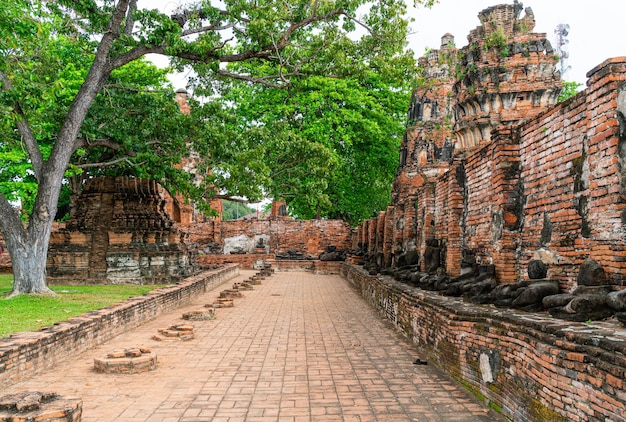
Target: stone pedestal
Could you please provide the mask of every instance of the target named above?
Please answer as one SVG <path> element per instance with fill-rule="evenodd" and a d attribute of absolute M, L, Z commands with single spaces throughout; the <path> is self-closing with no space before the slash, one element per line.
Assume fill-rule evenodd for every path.
<path fill-rule="evenodd" d="M 129 374 L 145 372 L 156 368 L 157 358 L 156 354 L 149 349 L 143 348 L 133 348 L 111 352 L 104 358 L 98 358 L 94 359 L 94 368 L 97 372 L 106 373 L 125 373 Z"/>
<path fill-rule="evenodd" d="M 167 329 L 159 329 L 159 335 L 155 335 L 151 338 L 157 341 L 176 341 L 181 340 L 185 341 L 193 339 L 195 337 L 194 330 L 194 326 L 187 324 L 176 324 L 171 326 Z"/>

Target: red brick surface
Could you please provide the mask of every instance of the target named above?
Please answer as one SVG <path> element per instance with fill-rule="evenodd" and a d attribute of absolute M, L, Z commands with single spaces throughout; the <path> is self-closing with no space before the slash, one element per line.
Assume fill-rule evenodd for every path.
<path fill-rule="evenodd" d="M 317 257 L 326 250 L 327 246 L 334 246 L 338 249 L 351 249 L 352 243 L 352 228 L 346 223 L 339 220 L 291 220 L 283 219 L 277 220 L 270 219 L 264 220 L 209 221 L 204 223 L 200 223 L 188 228 L 190 242 L 196 243 L 199 249 L 210 243 L 215 242 L 223 248 L 225 239 L 243 235 L 253 239 L 256 235 L 269 235 L 269 253 L 273 255 L 277 253 L 285 253 L 290 250 L 295 250 L 307 255 Z M 234 258 L 225 256 L 221 258 L 227 260 Z M 254 255 L 246 259 L 254 260 Z"/>
<path fill-rule="evenodd" d="M 626 397 L 624 393 L 624 378 L 626 374 L 626 330 L 614 322 L 583 324 L 556 320 L 548 316 L 462 303 L 460 299 L 447 297 L 407 286 L 388 277 L 370 276 L 361 268 L 343 264 L 342 274 L 356 287 L 357 291 L 400 331 L 423 350 L 423 355 L 468 387 L 472 391 L 501 408 L 503 414 L 517 421 L 575 421 L 626 420 Z M 489 362 L 493 381 L 486 381 L 480 363 L 481 357 Z"/>
<path fill-rule="evenodd" d="M 43 329 L 37 332 L 15 333 L 0 343 L 0 384 L 4 387 L 12 384 L 27 376 L 31 376 L 64 360 L 70 359 L 77 353 L 87 350 L 165 313 L 170 312 L 191 301 L 194 297 L 210 288 L 217 286 L 237 275 L 240 267 L 232 265 L 216 270 L 208 271 L 186 279 L 175 286 L 158 289 L 142 296 L 132 298 L 125 302 L 79 316 Z"/>
<path fill-rule="evenodd" d="M 470 33 L 468 46 L 458 50 L 451 47 L 448 34 L 443 37 L 441 50 L 432 50 L 421 61 L 425 82 L 414 91 L 409 113 L 409 125 L 401 149 L 401 161 L 393 189 L 393 207 L 362 224 L 357 231 L 362 250 L 381 267 L 394 266 L 396 258 L 407 251 L 416 250 L 423 256 L 427 239 L 437 239 L 444 250 L 444 268 L 450 276 L 460 275 L 463 251 L 471 252 L 479 263 L 495 265 L 497 280 L 503 284 L 527 278 L 526 269 L 530 259 L 540 259 L 548 265 L 548 277 L 558 280 L 565 291 L 575 287 L 578 268 L 585 258 L 592 257 L 601 264 L 613 285 L 626 286 L 626 154 L 623 146 L 626 132 L 623 116 L 626 111 L 626 58 L 609 59 L 589 72 L 588 88 L 568 101 L 555 105 L 562 83 L 553 71 L 556 63 L 543 34 L 531 34 L 535 19 L 530 13 L 520 19 L 514 5 L 498 5 L 484 10 L 479 15 L 482 24 Z M 507 43 L 493 47 L 499 31 L 504 35 Z"/>

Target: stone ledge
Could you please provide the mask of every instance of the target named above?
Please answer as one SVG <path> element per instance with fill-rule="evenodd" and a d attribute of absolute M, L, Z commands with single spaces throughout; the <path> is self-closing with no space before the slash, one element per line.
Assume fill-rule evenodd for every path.
<path fill-rule="evenodd" d="M 103 343 L 115 336 L 141 325 L 146 322 L 189 303 L 197 296 L 219 286 L 237 275 L 240 267 L 236 265 L 231 265 L 218 269 L 204 272 L 185 279 L 175 285 L 158 289 L 144 295 L 131 298 L 122 303 L 99 310 L 93 311 L 57 324 L 51 327 L 46 327 L 37 332 L 16 333 L 8 338 L 0 339 L 0 385 L 9 386 L 84 351 Z"/>
<path fill-rule="evenodd" d="M 341 273 L 368 302 L 418 346 L 422 355 L 443 369 L 473 392 L 500 407 L 503 414 L 517 421 L 552 420 L 626 420 L 626 397 L 624 393 L 626 369 L 626 329 L 616 321 L 595 322 L 590 324 L 569 322 L 556 319 L 544 313 L 532 313 L 464 303 L 461 299 L 443 296 L 398 282 L 387 276 L 370 276 L 362 268 L 344 264 Z"/>

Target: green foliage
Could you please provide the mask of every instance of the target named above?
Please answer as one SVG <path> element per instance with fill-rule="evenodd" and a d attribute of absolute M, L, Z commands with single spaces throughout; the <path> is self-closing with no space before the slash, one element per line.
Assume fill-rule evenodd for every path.
<path fill-rule="evenodd" d="M 558 98 L 558 102 L 564 101 L 576 95 L 580 91 L 581 83 L 570 81 L 563 81 L 563 88 Z"/>
<path fill-rule="evenodd" d="M 153 178 L 169 186 L 182 187 L 189 177 L 174 166 L 187 151 L 184 132 L 190 123 L 189 117 L 179 113 L 172 88 L 166 80 L 167 69 L 159 69 L 144 60 L 137 60 L 112 72 L 107 84 L 94 101 L 82 127 L 76 150 L 65 177 L 80 179 L 104 174 L 127 175 Z M 81 46 L 66 38 L 59 38 L 48 44 L 47 54 L 51 54 L 45 65 L 28 63 L 15 69 L 4 70 L 14 80 L 13 94 L 19 96 L 21 105 L 45 159 L 49 156 L 64 118 L 85 77 L 90 58 L 81 51 Z M 24 219 L 30 214 L 38 189 L 29 155 L 18 133 L 10 130 L 11 121 L 15 116 L 5 115 L 1 124 L 9 135 L 0 145 L 0 192 L 11 201 L 21 200 Z M 69 183 L 64 185 L 65 200 L 60 205 L 69 202 Z M 34 75 L 39 75 L 34 81 L 28 80 Z M 74 186 L 80 186 L 79 180 Z"/>
<path fill-rule="evenodd" d="M 408 25 L 404 0 L 279 1 L 233 0 L 182 3 L 173 17 L 151 9 L 137 9 L 134 1 L 17 0 L 3 3 L 0 12 L 0 226 L 9 247 L 20 249 L 18 256 L 30 256 L 30 260 L 15 260 L 15 293 L 46 292 L 44 267 L 31 268 L 46 260 L 45 247 L 49 240 L 49 228 L 62 188 L 78 192 L 85 178 L 104 174 L 148 177 L 161 183 L 173 193 L 181 193 L 203 210 L 212 197 L 242 196 L 256 202 L 266 193 L 284 194 L 291 208 L 300 216 L 335 215 L 357 221 L 366 213 L 341 204 L 355 192 L 352 185 L 338 181 L 335 171 L 350 172 L 366 164 L 377 170 L 358 183 L 371 183 L 378 192 L 387 188 L 376 173 L 388 174 L 387 158 L 375 159 L 376 148 L 387 151 L 401 134 L 381 110 L 400 89 L 399 80 L 408 81 L 416 74 L 412 55 L 405 51 Z M 213 101 L 233 80 L 260 84 L 259 96 L 272 100 L 283 98 L 295 114 L 283 116 L 273 111 L 275 122 L 231 114 L 242 105 Z M 141 59 L 148 54 L 168 55 L 174 68 L 196 71 L 190 86 L 207 104 L 195 104 L 189 117 L 178 111 L 164 73 Z M 174 165 L 190 153 L 190 146 L 203 158 L 196 177 Z M 25 214 L 19 220 L 10 201 L 20 199 Z M 336 78 L 346 78 L 347 87 L 333 87 Z M 265 88 L 291 88 L 273 96 Z M 373 142 L 371 157 L 358 152 Z M 371 89 L 345 101 L 340 96 Z M 322 75 L 330 79 L 323 84 L 314 78 Z"/>
<path fill-rule="evenodd" d="M 255 139 L 256 143 L 247 145 L 253 152 L 251 156 L 262 158 L 267 172 L 263 180 L 263 190 L 272 197 L 286 200 L 291 212 L 300 218 L 326 217 L 331 218 L 343 218 L 355 224 L 371 216 L 389 204 L 391 184 L 398 164 L 398 152 L 408 106 L 409 86 L 387 83 L 378 75 L 371 73 L 364 80 L 312 77 L 293 83 L 288 90 L 279 90 L 246 84 L 234 84 L 222 97 L 225 104 L 232 104 L 231 115 L 239 117 L 231 136 L 237 133 L 249 140 Z"/>
<path fill-rule="evenodd" d="M 173 192 L 180 192 L 199 202 L 217 196 L 242 196 L 259 201 L 268 189 L 301 204 L 298 215 L 312 216 L 332 206 L 327 194 L 328 175 L 338 165 L 337 154 L 328 143 L 322 145 L 311 132 L 300 134 L 285 129 L 292 122 L 278 119 L 271 127 L 248 127 L 243 135 L 229 105 L 195 104 L 192 116 L 178 114 L 165 73 L 139 58 L 113 69 L 86 114 L 66 176 L 65 193 L 79 188 L 84 178 L 102 175 L 126 175 L 156 179 Z M 219 7 L 207 2 L 194 6 L 183 6 L 174 19 L 155 10 L 139 9 L 134 12 L 135 30 L 114 40 L 109 59 L 114 61 L 143 46 L 171 56 L 174 67 L 192 66 L 198 75 L 190 82 L 199 96 L 220 92 L 232 77 L 274 86 L 286 86 L 298 74 L 297 86 L 291 92 L 302 90 L 312 93 L 317 82 L 307 88 L 301 78 L 308 75 L 329 75 L 354 79 L 365 90 L 373 70 L 381 80 L 408 81 L 416 76 L 412 54 L 404 52 L 408 23 L 403 17 L 407 6 L 400 0 L 388 0 L 372 3 L 367 14 L 354 12 L 366 1 L 334 2 L 269 2 L 261 7 L 255 2 L 232 0 Z M 98 44 L 93 40 L 108 27 L 113 5 L 62 1 L 55 3 L 18 1 L 0 11 L 0 22 L 13 22 L 11 30 L 4 24 L 0 47 L 5 60 L 0 69 L 12 82 L 12 89 L 0 90 L 0 108 L 6 111 L 0 119 L 3 140 L 0 144 L 0 191 L 9 201 L 21 201 L 26 221 L 39 189 L 29 154 L 13 124 L 20 117 L 12 111 L 18 102 L 45 158 L 49 157 L 68 112 L 91 67 Z M 201 185 L 173 165 L 189 153 L 189 144 L 205 158 L 199 173 L 208 175 Z M 337 136 L 345 136 L 348 150 L 356 133 L 342 134 L 340 118 L 353 119 L 358 110 L 337 115 L 331 125 L 329 116 L 321 129 L 338 131 L 330 143 L 337 142 Z M 281 164 L 289 168 L 281 180 L 292 189 L 269 187 Z M 234 26 L 233 41 L 227 42 L 222 29 L 206 30 L 208 21 L 215 28 Z M 318 111 L 334 103 L 317 95 Z M 290 35 L 277 56 L 277 44 L 286 33 Z M 220 62 L 240 63 L 225 71 Z M 301 164 L 291 167 L 291 156 L 297 156 Z M 307 19 L 310 25 L 294 25 Z M 361 36 L 352 36 L 358 26 Z"/>
<path fill-rule="evenodd" d="M 22 296 L 6 300 L 6 296 L 10 293 L 13 276 L 5 274 L 0 274 L 0 338 L 8 337 L 11 333 L 36 330 L 84 313 L 124 301 L 130 297 L 144 294 L 162 286 L 156 285 L 143 285 L 69 286 L 53 286 L 52 290 L 56 292 L 57 296 Z"/>
<path fill-rule="evenodd" d="M 496 49 L 501 52 L 502 57 L 507 57 L 509 54 L 508 43 L 508 39 L 504 32 L 502 27 L 499 27 L 492 31 L 489 35 L 485 41 L 485 48 L 488 50 L 492 48 Z"/>
<path fill-rule="evenodd" d="M 239 202 L 224 200 L 223 203 L 223 211 L 222 220 L 234 220 L 246 215 L 252 214 L 256 212 L 255 209 Z"/>

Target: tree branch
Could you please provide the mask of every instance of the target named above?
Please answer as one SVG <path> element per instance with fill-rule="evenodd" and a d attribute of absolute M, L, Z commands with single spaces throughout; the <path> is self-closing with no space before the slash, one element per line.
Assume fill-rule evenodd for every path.
<path fill-rule="evenodd" d="M 191 29 L 182 32 L 181 36 L 186 36 L 199 33 L 211 31 L 219 31 L 229 29 L 235 27 L 235 23 L 228 24 L 223 26 L 218 26 L 217 23 L 211 25 L 199 28 Z"/>
<path fill-rule="evenodd" d="M 132 34 L 133 29 L 134 25 L 134 14 L 137 8 L 137 0 L 131 0 L 129 5 L 128 10 L 126 17 L 126 21 L 124 31 L 125 35 L 131 36 Z"/>
<path fill-rule="evenodd" d="M 230 72 L 220 69 L 217 73 L 222 76 L 234 79 L 260 84 L 268 87 L 282 89 L 288 87 L 291 83 L 285 78 L 292 76 L 299 76 L 300 74 L 296 72 L 284 74 L 261 77 L 256 77 L 238 74 Z M 277 84 L 269 81 L 278 78 L 285 82 L 283 84 Z"/>
<path fill-rule="evenodd" d="M 185 26 L 189 19 L 190 15 L 198 11 L 185 10 L 180 13 L 175 14 L 171 15 L 171 19 L 178 23 L 182 30 Z M 228 11 L 224 10 L 219 10 L 219 14 L 222 16 L 229 16 Z M 206 19 L 207 15 L 201 12 L 197 14 L 199 19 Z"/>
<path fill-rule="evenodd" d="M 231 196 L 226 194 L 218 194 L 213 196 L 213 199 L 217 199 L 226 200 L 243 204 L 248 204 L 252 203 L 249 200 Z"/>
<path fill-rule="evenodd" d="M 373 32 L 373 30 L 368 26 L 364 23 L 357 19 L 352 16 L 345 14 L 346 18 L 354 22 L 365 29 L 368 33 L 372 34 Z"/>
<path fill-rule="evenodd" d="M 131 49 L 127 52 L 118 56 L 111 60 L 108 65 L 109 71 L 116 69 L 123 66 L 148 54 L 158 54 L 165 55 L 165 46 L 145 46 L 141 45 Z"/>
<path fill-rule="evenodd" d="M 59 132 L 58 137 L 46 166 L 46 171 L 52 180 L 60 179 L 66 168 L 75 149 L 77 136 L 87 113 L 96 96 L 112 70 L 107 64 L 109 54 L 114 42 L 121 34 L 120 29 L 128 10 L 130 0 L 119 0 L 108 27 L 99 44 L 92 64 L 85 80 L 66 114 L 66 118 Z"/>
<path fill-rule="evenodd" d="M 83 146 L 92 147 L 103 146 L 111 149 L 117 151 L 121 149 L 121 145 L 120 144 L 109 139 L 98 139 L 91 142 L 87 141 Z"/>
<path fill-rule="evenodd" d="M 131 167 L 140 166 L 144 164 L 144 162 L 138 163 L 133 163 L 127 157 L 122 157 L 117 159 L 106 162 L 100 163 L 88 163 L 76 165 L 76 167 L 83 169 L 93 168 L 108 167 L 115 165 L 121 162 L 125 162 L 131 166 Z"/>
<path fill-rule="evenodd" d="M 140 89 L 113 84 L 108 84 L 103 87 L 106 89 L 117 89 L 131 92 L 146 93 L 164 93 L 171 92 L 168 90 L 156 90 L 144 89 Z"/>
<path fill-rule="evenodd" d="M 44 160 L 35 138 L 28 123 L 26 116 L 18 102 L 13 105 L 13 109 L 19 117 L 16 122 L 16 125 L 20 134 L 22 142 L 25 144 L 27 150 L 32 164 L 35 177 L 40 182 Z M 4 73 L 0 72 L 0 80 L 3 84 L 3 90 L 8 91 L 13 88 L 11 81 Z"/>

